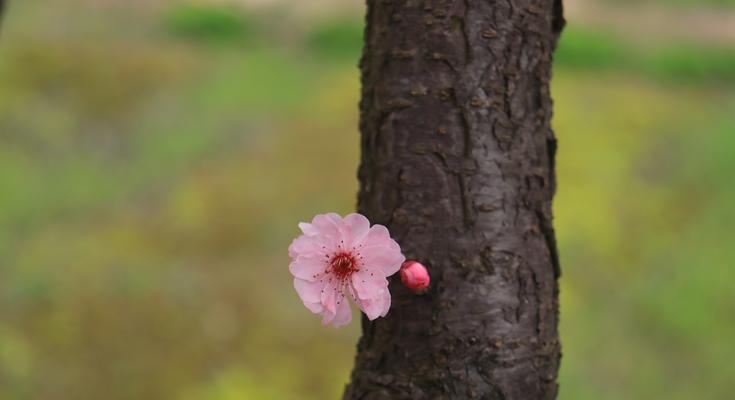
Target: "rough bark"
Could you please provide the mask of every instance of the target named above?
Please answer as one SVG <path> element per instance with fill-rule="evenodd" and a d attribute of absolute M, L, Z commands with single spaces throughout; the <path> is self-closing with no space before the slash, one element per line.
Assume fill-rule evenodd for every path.
<path fill-rule="evenodd" d="M 362 152 L 358 209 L 374 222 L 387 225 L 408 258 L 425 262 L 433 278 L 429 293 L 414 296 L 393 277 L 390 287 L 394 301 L 388 317 L 371 322 L 364 319 L 352 380 L 344 393 L 344 399 L 554 399 L 557 392 L 556 378 L 561 354 L 557 330 L 559 266 L 552 224 L 551 200 L 555 189 L 554 162 L 556 143 L 550 124 L 552 105 L 549 90 L 552 53 L 564 23 L 559 0 L 369 0 L 362 62 L 361 139 Z"/>

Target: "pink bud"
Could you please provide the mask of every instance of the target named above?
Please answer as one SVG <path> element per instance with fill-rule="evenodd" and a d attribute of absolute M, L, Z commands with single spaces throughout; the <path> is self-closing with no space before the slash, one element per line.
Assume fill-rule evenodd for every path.
<path fill-rule="evenodd" d="M 401 280 L 404 285 L 415 293 L 420 293 L 428 288 L 430 281 L 430 276 L 425 266 L 414 260 L 407 260 L 401 265 L 400 274 Z"/>

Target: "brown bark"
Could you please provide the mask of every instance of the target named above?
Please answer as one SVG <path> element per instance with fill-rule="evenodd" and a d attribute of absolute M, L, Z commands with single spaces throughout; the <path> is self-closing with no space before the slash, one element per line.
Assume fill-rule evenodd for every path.
<path fill-rule="evenodd" d="M 388 316 L 370 323 L 363 316 L 363 330 L 351 382 L 346 389 L 344 399 L 554 399 L 561 351 L 557 332 L 559 267 L 551 218 L 551 202 L 555 187 L 554 158 L 556 143 L 550 124 L 552 105 L 549 92 L 552 53 L 563 22 L 560 0 L 369 0 L 362 62 L 361 143 L 359 210 L 374 222 L 387 225 L 409 259 L 417 259 L 426 264 L 433 278 L 429 293 L 414 296 L 393 277 L 390 286 L 394 301 Z"/>

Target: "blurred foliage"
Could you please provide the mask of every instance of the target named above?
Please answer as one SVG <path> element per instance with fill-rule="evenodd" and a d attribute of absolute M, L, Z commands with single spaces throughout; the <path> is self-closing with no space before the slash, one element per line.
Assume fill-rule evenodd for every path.
<path fill-rule="evenodd" d="M 328 20 L 316 25 L 314 29 L 309 33 L 308 43 L 320 56 L 353 61 L 358 60 L 360 55 L 363 35 L 363 22 L 359 19 L 352 19 L 348 20 L 341 18 L 336 20 Z"/>
<path fill-rule="evenodd" d="M 700 8 L 704 7 L 711 8 L 735 8 L 735 0 L 604 0 L 609 3 L 620 6 L 632 6 L 644 4 L 656 5 L 663 8 L 672 7 L 695 8 Z"/>
<path fill-rule="evenodd" d="M 357 17 L 302 22 L 219 6 L 89 4 L 66 2 L 75 24 L 59 16 L 60 8 L 14 1 L 0 40 L 0 360 L 0 399 L 338 399 L 350 372 L 359 323 L 340 330 L 322 327 L 302 306 L 290 285 L 285 248 L 296 233 L 295 223 L 326 209 L 346 213 L 354 208 L 359 141 L 356 129 L 359 89 L 356 67 L 362 29 Z M 735 319 L 735 273 L 729 227 L 735 224 L 735 186 L 729 184 L 735 167 L 735 88 L 731 52 L 702 43 L 641 45 L 632 40 L 574 26 L 562 35 L 552 87 L 556 105 L 554 124 L 559 140 L 556 222 L 564 271 L 561 282 L 563 357 L 560 399 L 729 399 L 733 391 Z M 146 41 L 124 28 L 136 25 Z"/>
<path fill-rule="evenodd" d="M 563 33 L 563 38 L 554 56 L 556 68 L 571 68 L 628 71 L 643 74 L 650 78 L 678 81 L 690 81 L 735 82 L 735 46 L 727 48 L 715 47 L 705 47 L 695 43 L 657 43 L 653 46 L 627 42 L 611 34 L 578 27 L 571 24 Z"/>
<path fill-rule="evenodd" d="M 557 228 L 565 270 L 562 285 L 562 334 L 566 348 L 562 371 L 561 398 L 583 399 L 650 398 L 687 399 L 725 399 L 730 396 L 733 368 L 726 365 L 735 355 L 735 348 L 727 344 L 735 330 L 731 307 L 735 302 L 735 294 L 728 283 L 735 277 L 730 261 L 735 254 L 721 234 L 735 217 L 735 212 L 723 204 L 734 201 L 735 190 L 726 183 L 735 167 L 732 117 L 735 101 L 732 90 L 712 87 L 666 86 L 615 73 L 565 74 L 562 69 L 554 82 L 556 126 L 561 150 L 558 160 L 559 189 L 555 204 Z"/>
<path fill-rule="evenodd" d="M 229 43 L 239 41 L 251 37 L 253 33 L 252 23 L 241 10 L 233 7 L 227 8 L 186 4 L 174 5 L 167 18 L 166 25 L 171 32 L 182 37 L 218 43 Z"/>

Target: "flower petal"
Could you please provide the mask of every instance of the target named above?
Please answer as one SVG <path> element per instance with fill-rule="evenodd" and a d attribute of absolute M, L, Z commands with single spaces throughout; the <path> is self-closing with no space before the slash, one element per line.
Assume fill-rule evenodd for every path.
<path fill-rule="evenodd" d="M 322 315 L 322 325 L 326 325 L 330 323 L 335 319 L 336 313 L 325 308 L 323 308 Z"/>
<path fill-rule="evenodd" d="M 382 274 L 376 274 L 366 270 L 362 270 L 353 274 L 351 281 L 354 291 L 358 298 L 363 299 L 374 299 L 381 295 L 383 290 L 388 286 L 388 282 Z"/>
<path fill-rule="evenodd" d="M 329 213 L 325 214 L 319 214 L 314 217 L 312 221 L 311 225 L 314 229 L 316 234 L 325 235 L 338 236 L 337 226 L 336 224 L 342 219 L 339 215 L 335 213 Z"/>
<path fill-rule="evenodd" d="M 379 317 L 384 316 L 388 313 L 391 303 L 391 299 L 389 291 L 386 287 L 376 298 L 370 299 L 357 299 L 357 303 L 360 308 L 367 316 L 371 321 Z"/>
<path fill-rule="evenodd" d="M 300 228 L 304 235 L 307 235 L 312 236 L 317 234 L 317 230 L 311 225 L 313 224 L 307 223 L 302 222 L 298 224 L 299 229 Z"/>
<path fill-rule="evenodd" d="M 359 247 L 360 258 L 363 264 L 371 269 L 380 269 L 385 276 L 389 276 L 397 272 L 405 259 L 397 242 L 390 238 L 387 228 L 381 225 L 374 225 L 365 236 Z"/>
<path fill-rule="evenodd" d="M 288 249 L 289 257 L 294 258 L 301 256 L 312 256 L 326 253 L 324 252 L 323 246 L 318 237 L 303 235 L 301 235 L 293 240 Z"/>
<path fill-rule="evenodd" d="M 331 323 L 336 327 L 342 326 L 347 324 L 351 321 L 352 317 L 352 312 L 350 308 L 349 303 L 344 293 L 342 293 L 337 306 L 336 314 L 334 318 Z"/>
<path fill-rule="evenodd" d="M 290 263 L 289 268 L 294 277 L 309 281 L 315 281 L 326 270 L 327 266 L 325 258 L 318 256 L 306 256 L 302 257 L 298 257 Z"/>
<path fill-rule="evenodd" d="M 358 213 L 350 213 L 344 219 L 344 223 L 349 229 L 349 240 L 348 247 L 358 246 L 364 239 L 370 229 L 370 222 L 366 217 Z"/>
<path fill-rule="evenodd" d="M 304 304 L 312 313 L 319 314 L 323 312 L 323 307 L 320 302 L 304 302 Z"/>
<path fill-rule="evenodd" d="M 343 233 L 340 229 L 339 225 L 342 221 L 341 217 L 338 214 L 332 213 L 316 215 L 312 221 L 311 225 L 314 230 L 314 234 L 330 252 L 340 249 L 340 244 L 344 239 Z"/>
<path fill-rule="evenodd" d="M 392 241 L 388 230 L 385 226 L 378 224 L 374 224 L 370 229 L 367 235 L 365 236 L 363 244 L 364 246 L 377 245 L 385 243 Z"/>
<path fill-rule="evenodd" d="M 401 252 L 383 247 L 371 247 L 361 251 L 362 258 L 361 260 L 366 267 L 370 269 L 377 269 L 381 271 L 384 276 L 390 276 L 399 271 L 401 265 L 405 260 L 405 258 Z"/>
<path fill-rule="evenodd" d="M 300 279 L 295 279 L 293 284 L 296 291 L 304 303 L 320 303 L 321 299 L 321 292 L 323 285 L 318 282 L 311 282 Z"/>
<path fill-rule="evenodd" d="M 384 293 L 383 292 L 382 304 L 383 312 L 381 313 L 381 317 L 385 317 L 389 311 L 392 303 L 392 299 L 389 290 L 386 289 Z"/>
<path fill-rule="evenodd" d="M 331 278 L 325 282 L 320 295 L 320 300 L 326 312 L 331 313 L 332 318 L 336 313 L 336 305 L 337 299 L 340 294 L 340 292 L 337 281 Z"/>

